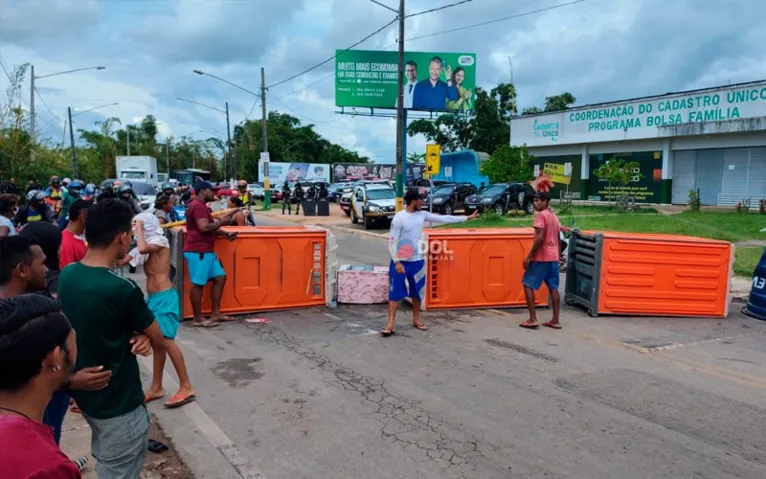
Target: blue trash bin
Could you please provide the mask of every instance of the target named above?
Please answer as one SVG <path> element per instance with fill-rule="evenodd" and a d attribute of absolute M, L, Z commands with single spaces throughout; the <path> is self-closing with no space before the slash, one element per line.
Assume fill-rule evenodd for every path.
<path fill-rule="evenodd" d="M 752 285 L 749 299 L 746 305 L 743 309 L 743 313 L 757 319 L 766 321 L 766 248 L 765 248 L 760 260 L 754 271 Z"/>

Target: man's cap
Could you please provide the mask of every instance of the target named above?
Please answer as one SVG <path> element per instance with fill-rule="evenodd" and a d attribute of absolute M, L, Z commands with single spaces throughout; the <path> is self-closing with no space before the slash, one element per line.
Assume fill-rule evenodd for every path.
<path fill-rule="evenodd" d="M 540 191 L 535 194 L 535 198 L 538 198 L 544 201 L 550 201 L 551 198 L 549 193 L 544 191 Z"/>
<path fill-rule="evenodd" d="M 425 195 L 421 194 L 419 190 L 420 189 L 414 188 L 407 190 L 404 196 L 404 201 L 407 205 L 408 204 L 413 201 L 426 198 L 425 197 Z"/>
<path fill-rule="evenodd" d="M 199 192 L 206 189 L 214 189 L 214 185 L 211 182 L 202 180 L 196 183 L 194 187 L 195 192 Z"/>

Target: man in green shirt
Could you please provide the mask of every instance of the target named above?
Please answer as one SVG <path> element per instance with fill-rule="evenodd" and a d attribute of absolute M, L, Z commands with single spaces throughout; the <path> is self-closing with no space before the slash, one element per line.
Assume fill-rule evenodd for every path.
<path fill-rule="evenodd" d="M 145 407 L 138 363 L 133 351 L 131 340 L 136 332 L 147 335 L 154 346 L 163 344 L 163 334 L 146 304 L 141 290 L 133 281 L 120 277 L 111 270 L 119 259 L 126 255 L 131 242 L 131 232 L 133 213 L 122 201 L 109 199 L 97 203 L 88 212 L 85 232 L 88 250 L 81 262 L 69 264 L 61 273 L 58 285 L 58 298 L 62 304 L 62 309 L 77 332 L 78 355 L 75 370 L 99 365 L 112 372 L 108 387 L 97 391 L 71 391 L 72 396 L 92 429 L 92 453 L 97 462 L 96 468 L 99 479 L 138 477 L 142 469 L 147 446 L 149 417 Z"/>

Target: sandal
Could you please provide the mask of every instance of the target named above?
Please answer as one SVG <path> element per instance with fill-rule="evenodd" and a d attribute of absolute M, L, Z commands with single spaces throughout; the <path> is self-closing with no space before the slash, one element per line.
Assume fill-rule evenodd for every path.
<path fill-rule="evenodd" d="M 381 336 L 386 337 L 388 337 L 396 334 L 394 330 L 392 329 L 384 329 L 380 331 Z"/>
<path fill-rule="evenodd" d="M 554 329 L 559 330 L 563 329 L 562 328 L 562 326 L 557 322 L 555 323 L 551 321 L 543 323 L 543 326 Z"/>
<path fill-rule="evenodd" d="M 528 320 L 518 325 L 521 327 L 526 329 L 530 329 L 534 330 L 539 328 L 539 324 L 535 322 L 532 323 Z"/>
<path fill-rule="evenodd" d="M 428 327 L 424 324 L 420 323 L 422 324 L 413 324 L 413 327 L 419 330 L 423 331 L 427 331 L 428 329 Z"/>
<path fill-rule="evenodd" d="M 169 409 L 176 408 L 180 407 L 189 403 L 196 399 L 196 395 L 193 393 L 186 396 L 180 395 L 176 395 L 172 396 L 168 402 L 163 405 Z"/>
<path fill-rule="evenodd" d="M 194 322 L 191 324 L 195 327 L 205 328 L 209 328 L 216 327 L 220 325 L 220 323 L 210 320 L 204 320 L 199 322 Z"/>

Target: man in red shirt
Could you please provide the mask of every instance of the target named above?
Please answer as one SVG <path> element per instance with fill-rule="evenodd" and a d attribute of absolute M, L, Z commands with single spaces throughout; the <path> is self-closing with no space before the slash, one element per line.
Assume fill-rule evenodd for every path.
<path fill-rule="evenodd" d="M 61 250 L 59 256 L 59 262 L 61 271 L 66 266 L 72 263 L 79 262 L 85 255 L 87 251 L 87 246 L 84 238 L 85 222 L 87 216 L 88 210 L 93 203 L 91 200 L 76 200 L 69 209 L 69 222 L 62 234 Z"/>
<path fill-rule="evenodd" d="M 219 321 L 229 321 L 234 319 L 221 314 L 220 309 L 222 294 L 226 279 L 226 274 L 214 250 L 215 240 L 216 235 L 227 236 L 231 241 L 236 237 L 236 233 L 226 233 L 219 229 L 223 226 L 227 226 L 232 224 L 233 213 L 228 213 L 218 220 L 214 220 L 206 204 L 215 199 L 214 188 L 212 184 L 206 181 L 200 181 L 194 187 L 195 197 L 188 205 L 186 211 L 187 235 L 184 250 L 184 255 L 189 271 L 189 275 L 192 285 L 189 294 L 194 316 L 192 325 L 200 327 L 214 327 L 219 325 Z M 210 281 L 214 282 L 211 289 L 212 305 L 211 319 L 207 320 L 202 316 L 202 300 L 203 288 Z"/>
<path fill-rule="evenodd" d="M 556 329 L 561 329 L 559 317 L 560 307 L 560 299 L 558 291 L 559 283 L 560 231 L 568 231 L 568 228 L 561 227 L 557 216 L 549 209 L 550 195 L 546 192 L 538 192 L 534 200 L 535 218 L 533 223 L 535 234 L 532 247 L 523 264 L 525 271 L 522 282 L 529 311 L 529 319 L 519 325 L 528 329 L 537 329 L 539 326 L 536 315 L 534 293 L 544 282 L 550 291 L 552 302 L 553 315 L 551 321 L 542 324 L 544 326 Z"/>
<path fill-rule="evenodd" d="M 24 479 L 35 477 L 50 479 L 77 479 L 82 477 L 77 467 L 60 449 L 54 439 L 52 429 L 43 424 L 44 411 L 54 392 L 61 390 L 69 381 L 77 355 L 75 333 L 66 317 L 62 314 L 59 301 L 37 294 L 26 294 L 7 299 L 0 300 L 0 370 L 4 372 L 0 376 L 0 461 L 3 479 Z"/>

